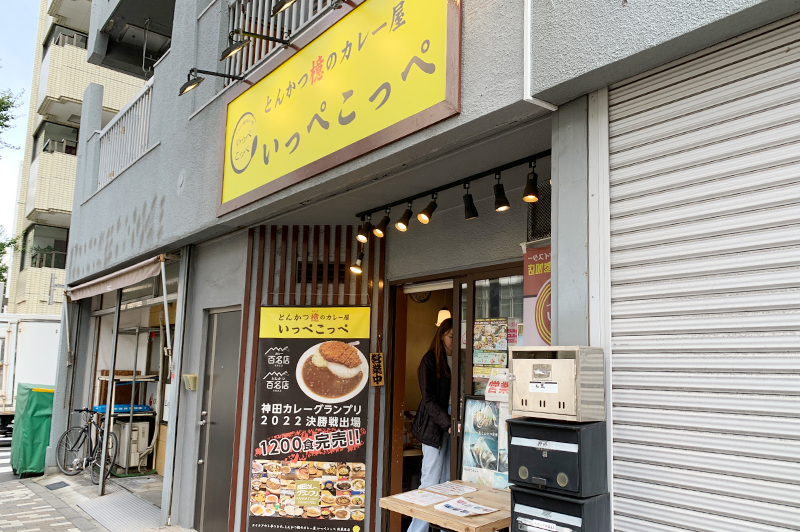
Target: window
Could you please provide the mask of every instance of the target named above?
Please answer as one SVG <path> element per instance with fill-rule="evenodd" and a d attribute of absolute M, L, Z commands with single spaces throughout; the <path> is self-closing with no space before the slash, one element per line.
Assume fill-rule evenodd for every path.
<path fill-rule="evenodd" d="M 28 267 L 65 269 L 68 234 L 68 229 L 35 224 L 28 228 L 24 234 L 21 269 L 23 270 Z"/>

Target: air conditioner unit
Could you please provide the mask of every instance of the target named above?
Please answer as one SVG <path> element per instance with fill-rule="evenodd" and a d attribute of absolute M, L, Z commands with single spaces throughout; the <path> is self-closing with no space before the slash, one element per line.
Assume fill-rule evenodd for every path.
<path fill-rule="evenodd" d="M 117 422 L 113 426 L 113 432 L 117 435 L 118 449 L 116 461 L 116 465 L 123 468 L 127 467 L 132 468 L 137 468 L 139 463 L 140 455 L 149 445 L 149 423 L 145 421 L 140 422 L 126 423 Z M 130 449 L 129 446 L 129 435 L 130 437 Z"/>

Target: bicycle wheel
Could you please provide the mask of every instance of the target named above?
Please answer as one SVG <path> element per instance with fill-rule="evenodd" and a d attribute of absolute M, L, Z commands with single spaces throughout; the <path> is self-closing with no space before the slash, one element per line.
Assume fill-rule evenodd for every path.
<path fill-rule="evenodd" d="M 76 475 L 83 471 L 85 461 L 88 457 L 89 451 L 88 440 L 82 428 L 75 427 L 69 429 L 63 433 L 57 445 L 56 452 L 56 457 L 57 465 L 61 472 L 70 476 Z"/>
<path fill-rule="evenodd" d="M 110 474 L 112 468 L 117 456 L 117 435 L 110 431 L 109 436 L 108 444 L 105 448 L 107 453 L 105 475 L 106 479 Z M 95 484 L 99 484 L 101 463 L 102 463 L 102 457 L 103 445 L 99 443 L 96 448 L 90 468 L 90 479 Z"/>

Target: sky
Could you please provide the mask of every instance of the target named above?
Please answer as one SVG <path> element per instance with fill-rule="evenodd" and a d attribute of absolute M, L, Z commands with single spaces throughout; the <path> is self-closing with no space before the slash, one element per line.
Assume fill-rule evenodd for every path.
<path fill-rule="evenodd" d="M 6 142 L 15 146 L 20 146 L 18 150 L 0 149 L 0 225 L 4 227 L 6 235 L 11 236 L 14 226 L 14 207 L 17 197 L 17 183 L 20 165 L 25 148 L 25 138 L 28 122 L 28 108 L 30 97 L 36 39 L 36 28 L 39 18 L 39 2 L 35 0 L 0 0 L 0 36 L 0 90 L 10 89 L 15 94 L 22 92 L 22 104 L 16 110 L 16 114 L 20 116 L 13 123 L 13 127 L 4 131 L 1 138 Z M 6 261 L 12 258 L 7 256 Z"/>
<path fill-rule="evenodd" d="M 20 146 L 20 150 L 0 149 L 0 226 L 4 227 L 7 235 L 11 235 L 14 222 L 14 206 L 16 201 L 19 170 L 25 147 L 28 110 L 32 78 L 39 5 L 38 0 L 0 0 L 0 12 L 4 14 L 0 19 L 0 84 L 0 90 L 9 89 L 17 95 L 23 90 L 22 104 L 16 111 L 19 116 L 13 123 L 14 127 L 3 132 L 1 139 L 11 145 Z"/>

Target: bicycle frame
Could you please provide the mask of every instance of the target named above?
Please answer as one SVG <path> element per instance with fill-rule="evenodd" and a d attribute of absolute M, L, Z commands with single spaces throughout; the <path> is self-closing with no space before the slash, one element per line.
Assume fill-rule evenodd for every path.
<path fill-rule="evenodd" d="M 102 434 L 102 427 L 90 418 L 81 429 L 81 434 L 74 445 L 68 450 L 73 451 L 82 447 L 88 438 L 89 444 L 89 452 L 83 458 L 81 469 L 85 470 L 87 466 L 91 464 L 100 444 L 101 437 L 92 438 L 92 428 L 96 429 L 98 434 Z"/>

